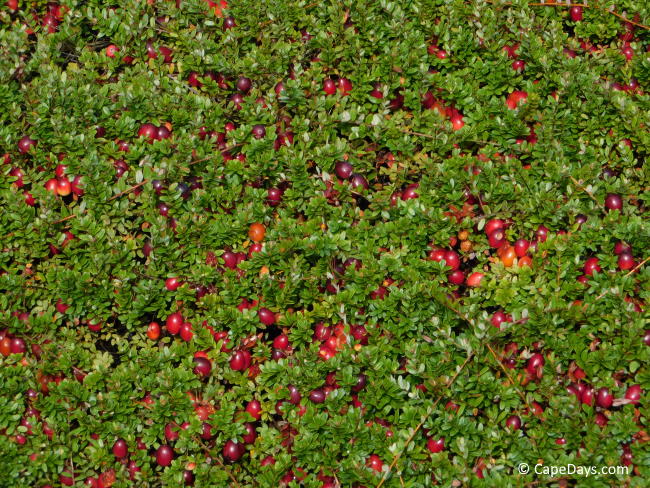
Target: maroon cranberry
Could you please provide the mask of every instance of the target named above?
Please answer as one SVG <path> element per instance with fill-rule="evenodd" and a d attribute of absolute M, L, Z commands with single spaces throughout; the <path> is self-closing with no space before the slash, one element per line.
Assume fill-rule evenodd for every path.
<path fill-rule="evenodd" d="M 599 407 L 604 408 L 610 408 L 613 403 L 613 397 L 610 392 L 608 388 L 603 387 L 598 390 L 596 398 L 596 402 Z"/>
<path fill-rule="evenodd" d="M 126 442 L 122 439 L 118 439 L 114 444 L 112 448 L 112 452 L 115 457 L 119 459 L 125 458 L 128 454 L 128 450 Z"/>
<path fill-rule="evenodd" d="M 625 399 L 630 400 L 633 405 L 638 405 L 642 392 L 641 386 L 637 384 L 629 387 L 626 391 L 625 395 Z"/>
<path fill-rule="evenodd" d="M 351 177 L 353 170 L 352 164 L 346 161 L 338 161 L 335 166 L 335 171 L 338 177 L 343 180 L 346 180 Z"/>
<path fill-rule="evenodd" d="M 212 426 L 208 423 L 204 421 L 202 425 L 201 438 L 205 440 L 209 440 L 213 437 L 212 430 Z"/>
<path fill-rule="evenodd" d="M 617 256 L 618 255 L 625 253 L 632 253 L 632 247 L 628 244 L 623 241 L 617 241 L 614 247 L 614 252 Z"/>
<path fill-rule="evenodd" d="M 257 139 L 261 139 L 265 137 L 266 133 L 266 130 L 264 125 L 258 124 L 253 126 L 252 131 L 253 137 Z"/>
<path fill-rule="evenodd" d="M 174 453 L 172 448 L 168 445 L 161 445 L 157 450 L 155 456 L 157 464 L 164 467 L 169 466 L 172 462 L 174 457 Z"/>
<path fill-rule="evenodd" d="M 300 393 L 297 388 L 293 385 L 290 385 L 287 387 L 289 391 L 289 402 L 294 405 L 298 405 L 300 403 L 301 399 L 302 398 Z"/>
<path fill-rule="evenodd" d="M 271 206 L 273 207 L 277 206 L 281 203 L 282 197 L 282 191 L 277 188 L 270 188 L 267 192 L 267 203 Z"/>
<path fill-rule="evenodd" d="M 143 123 L 140 127 L 137 133 L 138 137 L 144 137 L 151 142 L 156 139 L 157 135 L 157 130 L 158 130 L 156 126 L 150 123 Z"/>
<path fill-rule="evenodd" d="M 583 11 L 582 7 L 578 6 L 573 6 L 575 7 L 571 7 L 569 11 L 570 15 L 572 21 L 576 22 L 580 22 L 583 18 Z"/>
<path fill-rule="evenodd" d="M 236 351 L 232 356 L 230 360 L 230 366 L 232 370 L 237 371 L 241 371 L 245 370 L 250 366 L 251 358 L 249 351 Z"/>
<path fill-rule="evenodd" d="M 194 373 L 203 377 L 209 377 L 211 370 L 211 362 L 207 358 L 199 357 L 195 357 L 193 361 L 195 365 L 194 369 Z"/>
<path fill-rule="evenodd" d="M 190 486 L 194 485 L 195 478 L 193 472 L 189 470 L 185 470 L 184 472 L 183 470 L 183 481 L 186 486 Z"/>
<path fill-rule="evenodd" d="M 359 392 L 363 389 L 364 389 L 367 383 L 367 376 L 363 373 L 358 375 L 356 384 L 352 387 L 352 391 L 355 392 Z"/>
<path fill-rule="evenodd" d="M 260 402 L 257 400 L 251 400 L 246 407 L 246 412 L 250 414 L 255 420 L 259 420 L 261 417 L 261 412 L 262 408 Z"/>
<path fill-rule="evenodd" d="M 319 404 L 324 403 L 326 397 L 325 392 L 321 389 L 316 389 L 312 390 L 309 396 L 310 401 L 314 403 Z"/>
<path fill-rule="evenodd" d="M 369 187 L 369 185 L 365 177 L 359 174 L 356 174 L 356 173 L 351 176 L 350 180 L 351 184 L 351 187 L 356 190 L 366 189 L 366 191 Z"/>
<path fill-rule="evenodd" d="M 499 248 L 506 242 L 505 237 L 505 233 L 504 229 L 498 228 L 491 231 L 488 235 L 488 242 L 491 247 L 495 249 Z"/>
<path fill-rule="evenodd" d="M 280 334 L 280 335 L 276 337 L 273 341 L 273 346 L 275 349 L 279 349 L 284 350 L 289 349 L 289 339 L 287 335 L 285 334 Z"/>
<path fill-rule="evenodd" d="M 599 272 L 601 271 L 601 267 L 599 266 L 599 262 L 598 258 L 594 257 L 593 257 L 586 259 L 583 269 L 584 274 L 588 276 L 592 276 L 594 272 Z"/>
<path fill-rule="evenodd" d="M 618 260 L 618 266 L 620 270 L 629 270 L 635 267 L 635 261 L 632 255 L 628 252 L 624 252 L 619 255 Z"/>
<path fill-rule="evenodd" d="M 15 337 L 11 339 L 10 344 L 10 353 L 13 354 L 21 354 L 25 352 L 26 350 L 26 345 L 23 339 L 21 338 Z"/>
<path fill-rule="evenodd" d="M 276 318 L 275 320 L 275 315 L 272 311 L 267 308 L 262 307 L 258 311 L 258 317 L 261 323 L 267 326 L 271 326 L 271 325 L 275 324 Z"/>
<path fill-rule="evenodd" d="M 541 223 L 535 233 L 536 240 L 541 243 L 545 242 L 547 239 L 549 230 L 543 225 Z"/>
<path fill-rule="evenodd" d="M 416 190 L 419 186 L 419 183 L 414 183 L 407 185 L 407 186 L 402 193 L 401 198 L 404 201 L 417 198 L 419 197 L 419 195 Z"/>
<path fill-rule="evenodd" d="M 594 391 L 593 387 L 589 386 L 585 386 L 580 394 L 580 399 L 581 403 L 582 403 L 589 406 L 593 406 L 595 398 L 594 397 Z"/>
<path fill-rule="evenodd" d="M 605 199 L 605 207 L 609 210 L 621 210 L 623 205 L 621 197 L 617 194 L 609 193 Z"/>
<path fill-rule="evenodd" d="M 158 127 L 156 130 L 156 139 L 160 140 L 167 139 L 171 136 L 171 132 L 165 125 Z"/>
<path fill-rule="evenodd" d="M 606 426 L 608 422 L 608 419 L 603 413 L 599 412 L 595 414 L 594 421 L 598 426 L 602 428 Z"/>
<path fill-rule="evenodd" d="M 514 430 L 519 430 L 521 427 L 521 421 L 520 417 L 516 415 L 512 415 L 506 419 L 506 426 L 511 430 L 516 431 Z"/>
<path fill-rule="evenodd" d="M 246 77 L 242 76 L 237 80 L 236 85 L 237 90 L 238 90 L 243 93 L 248 93 L 252 85 L 252 83 L 250 79 Z"/>
<path fill-rule="evenodd" d="M 514 247 L 516 255 L 520 258 L 525 256 L 530 246 L 530 242 L 525 239 L 519 239 L 514 243 Z"/>
<path fill-rule="evenodd" d="M 320 341 L 325 341 L 330 338 L 332 332 L 331 327 L 325 326 L 322 322 L 317 324 L 314 328 L 314 339 Z"/>
<path fill-rule="evenodd" d="M 459 254 L 452 250 L 450 250 L 445 252 L 444 257 L 445 264 L 453 271 L 458 270 L 460 266 L 460 259 Z"/>
<path fill-rule="evenodd" d="M 242 105 L 244 102 L 244 98 L 240 93 L 236 93 L 232 95 L 231 95 L 230 99 L 233 103 L 235 106 L 236 110 L 240 110 L 242 109 Z"/>
<path fill-rule="evenodd" d="M 28 152 L 29 151 L 31 147 L 36 146 L 37 142 L 29 137 L 30 136 L 24 136 L 19 140 L 17 145 L 18 147 L 18 151 L 23 154 Z"/>
<path fill-rule="evenodd" d="M 231 16 L 224 18 L 223 26 L 223 30 L 225 31 L 231 29 L 232 29 L 237 26 L 235 19 Z"/>
<path fill-rule="evenodd" d="M 233 463 L 239 460 L 243 455 L 245 451 L 244 445 L 234 441 L 228 440 L 224 446 L 222 452 L 224 459 L 228 462 Z"/>
<path fill-rule="evenodd" d="M 246 430 L 246 434 L 243 436 L 243 440 L 245 444 L 250 444 L 254 443 L 257 436 L 256 430 L 254 425 L 251 423 L 245 423 L 244 426 Z"/>

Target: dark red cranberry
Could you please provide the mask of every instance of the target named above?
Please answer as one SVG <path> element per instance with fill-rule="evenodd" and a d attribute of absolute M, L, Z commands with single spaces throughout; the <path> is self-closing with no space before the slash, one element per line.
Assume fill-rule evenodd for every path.
<path fill-rule="evenodd" d="M 596 272 L 600 272 L 601 268 L 599 265 L 599 259 L 595 257 L 591 257 L 586 260 L 583 269 L 584 274 L 588 276 L 592 276 Z"/>
<path fill-rule="evenodd" d="M 609 210 L 621 210 L 623 205 L 621 197 L 617 194 L 609 193 L 605 199 L 605 207 Z"/>
<path fill-rule="evenodd" d="M 596 397 L 596 403 L 599 407 L 604 408 L 610 408 L 613 403 L 613 397 L 610 392 L 608 388 L 603 387 L 598 390 Z"/>
<path fill-rule="evenodd" d="M 274 207 L 279 205 L 281 203 L 282 197 L 282 191 L 277 188 L 270 188 L 267 192 L 267 202 L 269 205 Z"/>
<path fill-rule="evenodd" d="M 193 361 L 195 365 L 194 369 L 194 373 L 203 377 L 209 377 L 211 370 L 211 362 L 207 358 L 199 357 L 195 357 Z"/>
<path fill-rule="evenodd" d="M 252 129 L 252 133 L 253 137 L 257 139 L 261 139 L 265 137 L 266 133 L 266 129 L 264 125 L 258 124 L 259 125 L 254 125 Z"/>
<path fill-rule="evenodd" d="M 443 437 L 437 439 L 432 437 L 428 439 L 427 444 L 427 449 L 432 453 L 438 453 L 444 451 L 445 447 L 445 438 Z"/>
<path fill-rule="evenodd" d="M 620 270 L 629 270 L 635 267 L 635 262 L 634 258 L 631 253 L 626 252 L 622 252 L 618 257 L 618 266 Z"/>
<path fill-rule="evenodd" d="M 223 26 L 223 30 L 225 31 L 231 29 L 232 29 L 237 26 L 235 19 L 231 16 L 224 18 Z"/>
<path fill-rule="evenodd" d="M 258 316 L 261 323 L 265 325 L 269 326 L 274 324 L 276 320 L 275 315 L 272 311 L 267 308 L 262 307 L 258 311 Z"/>
<path fill-rule="evenodd" d="M 18 151 L 23 154 L 28 152 L 29 151 L 31 147 L 35 147 L 37 143 L 38 142 L 32 139 L 28 136 L 24 136 L 19 140 L 17 145 L 18 147 Z"/>
<path fill-rule="evenodd" d="M 128 454 L 128 450 L 126 442 L 122 439 L 118 439 L 113 445 L 112 450 L 113 455 L 117 458 L 120 459 L 125 458 Z"/>
<path fill-rule="evenodd" d="M 237 90 L 238 90 L 243 93 L 248 93 L 252 85 L 252 83 L 250 79 L 246 77 L 242 76 L 237 80 L 236 85 Z"/>
<path fill-rule="evenodd" d="M 232 356 L 230 360 L 230 367 L 235 371 L 241 371 L 245 370 L 250 366 L 251 358 L 249 351 L 236 351 Z"/>
<path fill-rule="evenodd" d="M 327 95 L 332 95 L 336 93 L 336 84 L 333 80 L 328 78 L 329 79 L 324 80 L 323 85 L 323 90 L 326 94 Z"/>
<path fill-rule="evenodd" d="M 234 93 L 236 94 L 231 95 L 230 100 L 234 104 L 236 109 L 240 110 L 242 109 L 242 105 L 244 102 L 244 97 L 239 93 Z"/>
<path fill-rule="evenodd" d="M 352 387 L 352 391 L 355 392 L 359 392 L 363 389 L 364 389 L 367 383 L 367 376 L 363 373 L 358 375 L 356 384 Z"/>
<path fill-rule="evenodd" d="M 237 442 L 230 440 L 228 440 L 224 446 L 222 452 L 224 459 L 228 462 L 233 463 L 237 461 L 242 457 L 245 452 L 245 446 Z"/>
<path fill-rule="evenodd" d="M 300 402 L 301 398 L 302 398 L 300 393 L 297 388 L 293 385 L 290 385 L 287 387 L 289 391 L 289 402 L 294 405 L 298 405 Z"/>
<path fill-rule="evenodd" d="M 170 446 L 166 445 L 161 445 L 157 450 L 155 455 L 156 461 L 158 465 L 163 467 L 168 466 L 172 463 L 174 456 L 173 450 Z"/>
<path fill-rule="evenodd" d="M 309 396 L 310 401 L 314 403 L 319 404 L 324 403 L 326 397 L 325 392 L 321 389 L 316 389 L 312 390 Z"/>
<path fill-rule="evenodd" d="M 516 415 L 512 415 L 506 419 L 506 426 L 511 430 L 516 431 L 514 430 L 519 430 L 521 427 L 521 421 L 520 417 Z"/>
<path fill-rule="evenodd" d="M 338 177 L 343 180 L 346 180 L 351 177 L 353 170 L 352 164 L 346 161 L 338 161 L 335 166 L 335 171 Z"/>

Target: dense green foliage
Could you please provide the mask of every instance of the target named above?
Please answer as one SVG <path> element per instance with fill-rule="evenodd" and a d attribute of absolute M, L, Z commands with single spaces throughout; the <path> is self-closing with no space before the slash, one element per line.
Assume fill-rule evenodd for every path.
<path fill-rule="evenodd" d="M 568 8 L 531 5 L 527 2 L 346 0 L 334 2 L 233 0 L 222 9 L 203 0 L 46 3 L 11 0 L 0 9 L 0 206 L 0 487 L 89 486 L 181 486 L 186 481 L 200 487 L 322 487 L 519 486 L 538 480 L 543 485 L 576 478 L 580 486 L 646 486 L 650 471 L 648 424 L 649 355 L 650 229 L 648 225 L 650 120 L 650 12 L 647 3 L 629 0 L 598 2 L 573 21 Z M 545 476 L 531 472 L 536 465 L 629 466 L 629 473 L 612 476 Z M 233 463 L 223 453 L 254 427 L 258 436 Z M 169 467 L 156 464 L 155 451 L 168 443 L 175 455 Z M 177 311 L 188 324 L 171 335 L 164 323 Z M 608 388 L 615 401 L 590 402 L 590 389 Z M 194 371 L 198 356 L 206 356 L 212 369 L 204 376 Z M 243 411 L 252 399 L 262 404 L 259 420 Z M 534 244 L 514 259 L 518 238 Z M 606 10 L 634 17 L 635 27 Z M 126 457 L 114 445 L 117 439 L 126 440 Z M 326 78 L 334 82 L 331 96 L 322 89 Z M 529 463 L 531 474 L 520 474 L 519 463 Z M 457 254 L 460 273 L 447 266 Z M 302 395 L 290 399 L 289 384 Z M 432 444 L 444 436 L 441 453 Z"/>

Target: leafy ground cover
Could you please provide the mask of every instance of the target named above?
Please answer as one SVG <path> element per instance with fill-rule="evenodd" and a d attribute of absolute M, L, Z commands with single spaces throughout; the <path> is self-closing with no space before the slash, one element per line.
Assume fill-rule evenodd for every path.
<path fill-rule="evenodd" d="M 650 146 L 650 14 L 647 3 L 627 0 L 573 6 L 527 2 L 345 0 L 336 2 L 220 0 L 47 2 L 7 0 L 0 9 L 0 463 L 0 486 L 196 487 L 647 486 L 650 469 L 648 437 L 650 241 L 647 158 Z M 609 475 L 538 474 L 534 466 L 626 466 L 629 472 Z"/>

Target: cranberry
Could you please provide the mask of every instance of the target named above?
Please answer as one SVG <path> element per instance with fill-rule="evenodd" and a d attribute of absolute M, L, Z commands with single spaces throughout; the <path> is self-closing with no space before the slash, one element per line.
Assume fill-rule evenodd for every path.
<path fill-rule="evenodd" d="M 572 21 L 577 22 L 578 22 L 582 21 L 583 17 L 583 11 L 582 7 L 578 6 L 573 6 L 575 7 L 571 7 L 569 11 L 570 15 Z"/>
<path fill-rule="evenodd" d="M 230 360 L 230 367 L 235 371 L 241 371 L 245 370 L 250 366 L 251 358 L 249 351 L 236 351 L 232 356 Z"/>
<path fill-rule="evenodd" d="M 440 439 L 429 438 L 427 442 L 427 449 L 432 453 L 437 453 L 442 452 L 445 448 L 445 437 L 438 438 Z"/>
<path fill-rule="evenodd" d="M 621 197 L 617 194 L 609 193 L 605 199 L 605 207 L 609 210 L 621 210 L 623 205 Z"/>
<path fill-rule="evenodd" d="M 120 459 L 125 458 L 128 454 L 128 450 L 126 442 L 122 439 L 118 439 L 114 444 L 112 448 L 113 455 L 117 458 Z"/>
<path fill-rule="evenodd" d="M 629 270 L 635 267 L 635 261 L 632 255 L 628 252 L 624 252 L 619 255 L 618 260 L 618 266 L 620 270 Z"/>
<path fill-rule="evenodd" d="M 350 179 L 351 187 L 356 190 L 365 189 L 367 190 L 369 187 L 369 185 L 365 177 L 359 174 L 356 173 L 352 175 Z"/>
<path fill-rule="evenodd" d="M 266 129 L 264 125 L 258 124 L 253 126 L 252 131 L 253 137 L 257 139 L 261 139 L 265 137 L 266 133 Z"/>
<path fill-rule="evenodd" d="M 352 164 L 346 161 L 338 161 L 335 166 L 335 171 L 338 177 L 343 180 L 346 180 L 351 177 L 353 170 Z"/>
<path fill-rule="evenodd" d="M 625 395 L 625 399 L 630 400 L 633 405 L 638 405 L 642 392 L 641 386 L 637 384 L 629 387 L 626 391 Z"/>
<path fill-rule="evenodd" d="M 599 272 L 601 271 L 601 267 L 599 266 L 599 262 L 598 258 L 594 257 L 593 257 L 586 259 L 583 269 L 584 274 L 588 276 L 592 276 L 594 272 Z"/>
<path fill-rule="evenodd" d="M 268 326 L 274 325 L 276 320 L 275 315 L 272 311 L 267 308 L 262 307 L 258 311 L 258 317 L 261 323 Z"/>
<path fill-rule="evenodd" d="M 604 408 L 610 408 L 613 403 L 613 397 L 610 392 L 608 388 L 603 387 L 598 390 L 596 398 L 596 402 L 599 407 Z"/>
<path fill-rule="evenodd" d="M 157 450 L 155 456 L 157 464 L 164 467 L 169 466 L 172 462 L 174 455 L 173 449 L 167 445 L 161 445 Z"/>
<path fill-rule="evenodd" d="M 30 148 L 34 146 L 36 146 L 37 142 L 29 137 L 30 136 L 24 136 L 19 140 L 17 145 L 18 147 L 18 151 L 23 154 L 29 152 Z"/>
<path fill-rule="evenodd" d="M 194 373 L 203 377 L 209 377 L 211 370 L 211 363 L 208 359 L 201 357 L 195 357 L 193 361 L 194 361 L 195 365 L 194 369 Z"/>
<path fill-rule="evenodd" d="M 250 79 L 242 76 L 238 79 L 236 83 L 236 87 L 239 91 L 243 93 L 247 93 L 250 89 L 252 85 L 252 83 Z"/>
<path fill-rule="evenodd" d="M 316 389 L 312 390 L 309 396 L 310 401 L 314 403 L 319 404 L 324 403 L 326 397 L 325 392 L 321 389 Z"/>
<path fill-rule="evenodd" d="M 323 85 L 323 90 L 326 94 L 327 95 L 332 95 L 336 93 L 336 84 L 333 80 L 328 78 L 329 79 L 324 80 Z"/>
<path fill-rule="evenodd" d="M 515 415 L 512 415 L 506 419 L 506 425 L 509 429 L 514 431 L 520 429 L 522 424 L 521 425 L 521 420 L 519 416 Z"/>
<path fill-rule="evenodd" d="M 232 463 L 238 461 L 243 455 L 245 451 L 244 445 L 234 441 L 228 440 L 224 446 L 222 452 L 223 456 L 228 462 Z"/>
<path fill-rule="evenodd" d="M 176 312 L 168 316 L 166 321 L 166 325 L 168 332 L 174 335 L 178 334 L 183 323 L 183 318 L 180 313 Z"/>

